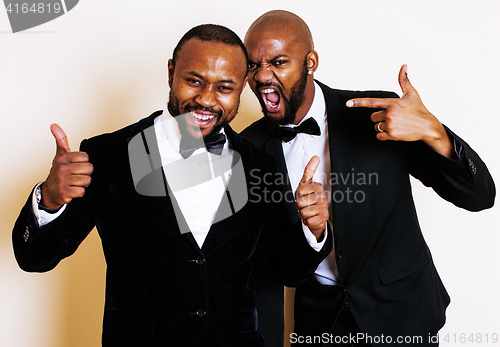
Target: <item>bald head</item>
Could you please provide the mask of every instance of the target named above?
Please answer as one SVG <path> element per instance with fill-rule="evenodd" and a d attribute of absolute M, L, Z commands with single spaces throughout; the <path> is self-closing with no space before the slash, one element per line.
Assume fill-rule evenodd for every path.
<path fill-rule="evenodd" d="M 310 51 L 314 50 L 314 45 L 312 35 L 306 23 L 298 16 L 290 12 L 282 10 L 274 10 L 266 13 L 253 22 L 246 33 L 245 42 L 250 35 L 268 32 L 279 34 L 283 34 L 289 37 L 294 37 L 297 43 L 301 44 L 305 50 Z"/>
<path fill-rule="evenodd" d="M 315 50 L 311 33 L 306 23 L 299 17 L 293 13 L 281 10 L 274 10 L 266 13 L 257 19 L 248 30 L 244 41 L 249 57 L 248 69 L 249 73 L 248 83 L 259 100 L 264 114 L 269 120 L 279 124 L 298 124 L 308 111 L 314 98 L 314 73 L 318 67 L 318 55 Z"/>

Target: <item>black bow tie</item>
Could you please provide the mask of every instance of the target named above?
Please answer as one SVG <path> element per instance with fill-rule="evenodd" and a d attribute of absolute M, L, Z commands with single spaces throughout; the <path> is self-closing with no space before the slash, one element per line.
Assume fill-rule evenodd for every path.
<path fill-rule="evenodd" d="M 295 138 L 298 133 L 304 133 L 312 135 L 321 135 L 320 129 L 317 123 L 314 118 L 309 118 L 301 124 L 299 126 L 291 128 L 292 127 L 279 127 L 277 130 L 278 135 L 281 137 L 284 142 L 288 142 Z"/>
<path fill-rule="evenodd" d="M 194 139 L 188 136 L 182 136 L 180 143 L 180 149 L 179 151 L 182 157 L 185 159 L 192 155 L 198 148 L 206 147 L 208 151 L 214 154 L 221 155 L 224 145 L 226 141 L 226 136 L 222 133 L 220 133 L 211 137 L 210 140 L 205 142 L 203 138 L 198 139 Z"/>

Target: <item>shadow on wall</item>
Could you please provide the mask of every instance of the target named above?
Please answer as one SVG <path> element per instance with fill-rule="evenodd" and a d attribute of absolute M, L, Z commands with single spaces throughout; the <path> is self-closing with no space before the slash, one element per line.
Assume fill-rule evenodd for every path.
<path fill-rule="evenodd" d="M 24 272 L 17 266 L 12 249 L 11 232 L 20 210 L 27 198 L 32 186 L 46 177 L 50 162 L 48 163 L 36 163 L 34 167 L 39 168 L 12 180 L 23 184 L 16 184 L 3 191 L 9 199 L 9 204 L 2 203 L 2 219 L 0 230 L 2 281 L 7 277 L 7 288 L 2 288 L 2 329 L 7 329 L 0 335 L 1 345 L 8 346 L 31 346 L 33 341 L 38 341 L 40 347 L 100 346 L 102 311 L 104 295 L 104 261 L 96 231 L 92 233 L 82 245 L 74 257 L 70 257 L 49 273 L 37 274 Z M 28 325 L 30 333 L 24 336 Z"/>
<path fill-rule="evenodd" d="M 101 342 L 102 320 L 104 304 L 105 280 L 105 262 L 98 234 L 95 228 L 80 246 L 74 255 L 64 260 L 52 271 L 41 275 L 25 273 L 17 267 L 12 250 L 11 234 L 13 226 L 21 208 L 24 204 L 32 187 L 38 182 L 45 179 L 50 169 L 51 161 L 46 155 L 37 155 L 36 148 L 29 153 L 30 158 L 23 158 L 23 162 L 30 164 L 18 165 L 20 172 L 12 172 L 7 180 L 18 183 L 3 191 L 9 201 L 2 201 L 2 213 L 8 218 L 2 218 L 0 238 L 2 253 L 11 257 L 6 261 L 2 260 L 2 266 L 7 265 L 8 271 L 14 273 L 14 281 L 20 281 L 8 289 L 7 295 L 12 298 L 23 313 L 21 317 L 2 317 L 13 331 L 23 331 L 22 326 L 34 316 L 44 317 L 44 321 L 37 321 L 37 329 L 34 329 L 39 338 L 30 337 L 30 341 L 40 341 L 38 346 L 65 347 L 89 347 L 100 346 Z M 103 93 L 95 92 L 95 96 L 100 94 L 103 98 L 88 106 L 85 112 L 89 117 L 67 120 L 73 124 L 67 128 L 79 129 L 75 133 L 95 135 L 117 129 L 134 121 L 130 115 L 132 107 L 133 92 L 102 86 Z M 73 138 L 68 135 L 74 151 L 78 150 L 77 145 L 83 138 Z M 44 148 L 39 151 L 53 155 L 53 149 Z M 51 137 L 48 127 L 43 136 Z M 108 90 L 118 90 L 118 93 L 110 94 Z M 25 296 L 30 296 L 28 304 Z M 21 341 L 28 340 L 21 337 Z"/>
<path fill-rule="evenodd" d="M 72 256 L 66 259 L 59 265 L 61 273 L 61 285 L 64 289 L 60 301 L 61 320 L 57 322 L 59 329 L 58 347 L 92 347 L 101 345 L 102 323 L 104 308 L 105 286 L 105 275 L 106 267 L 100 238 L 95 227 Z M 95 91 L 95 95 L 100 98 L 88 113 L 89 117 L 82 120 L 82 126 L 90 129 L 90 137 L 119 129 L 138 120 L 146 115 L 133 115 L 135 90 L 115 85 L 101 85 L 102 92 Z M 74 140 L 81 142 L 83 138 Z"/>
<path fill-rule="evenodd" d="M 83 347 L 100 346 L 101 342 L 102 322 L 104 303 L 105 281 L 105 262 L 98 234 L 95 227 L 75 254 L 64 261 L 60 265 L 60 284 L 63 289 L 60 299 L 60 319 L 57 323 L 59 330 L 59 340 L 57 346 L 66 346 Z"/>

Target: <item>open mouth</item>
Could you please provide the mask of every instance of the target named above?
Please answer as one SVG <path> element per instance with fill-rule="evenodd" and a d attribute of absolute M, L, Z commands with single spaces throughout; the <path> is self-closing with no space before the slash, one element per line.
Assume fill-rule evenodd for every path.
<path fill-rule="evenodd" d="M 268 112 L 273 112 L 271 113 L 278 112 L 281 108 L 281 98 L 280 94 L 277 89 L 266 87 L 265 87 L 260 90 L 263 102 Z"/>

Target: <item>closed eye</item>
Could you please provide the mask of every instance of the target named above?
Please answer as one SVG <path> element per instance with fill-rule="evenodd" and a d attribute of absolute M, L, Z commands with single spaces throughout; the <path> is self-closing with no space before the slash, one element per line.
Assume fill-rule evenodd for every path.
<path fill-rule="evenodd" d="M 225 93 L 228 93 L 233 91 L 233 88 L 232 87 L 224 86 L 220 86 L 219 89 L 220 90 Z"/>

